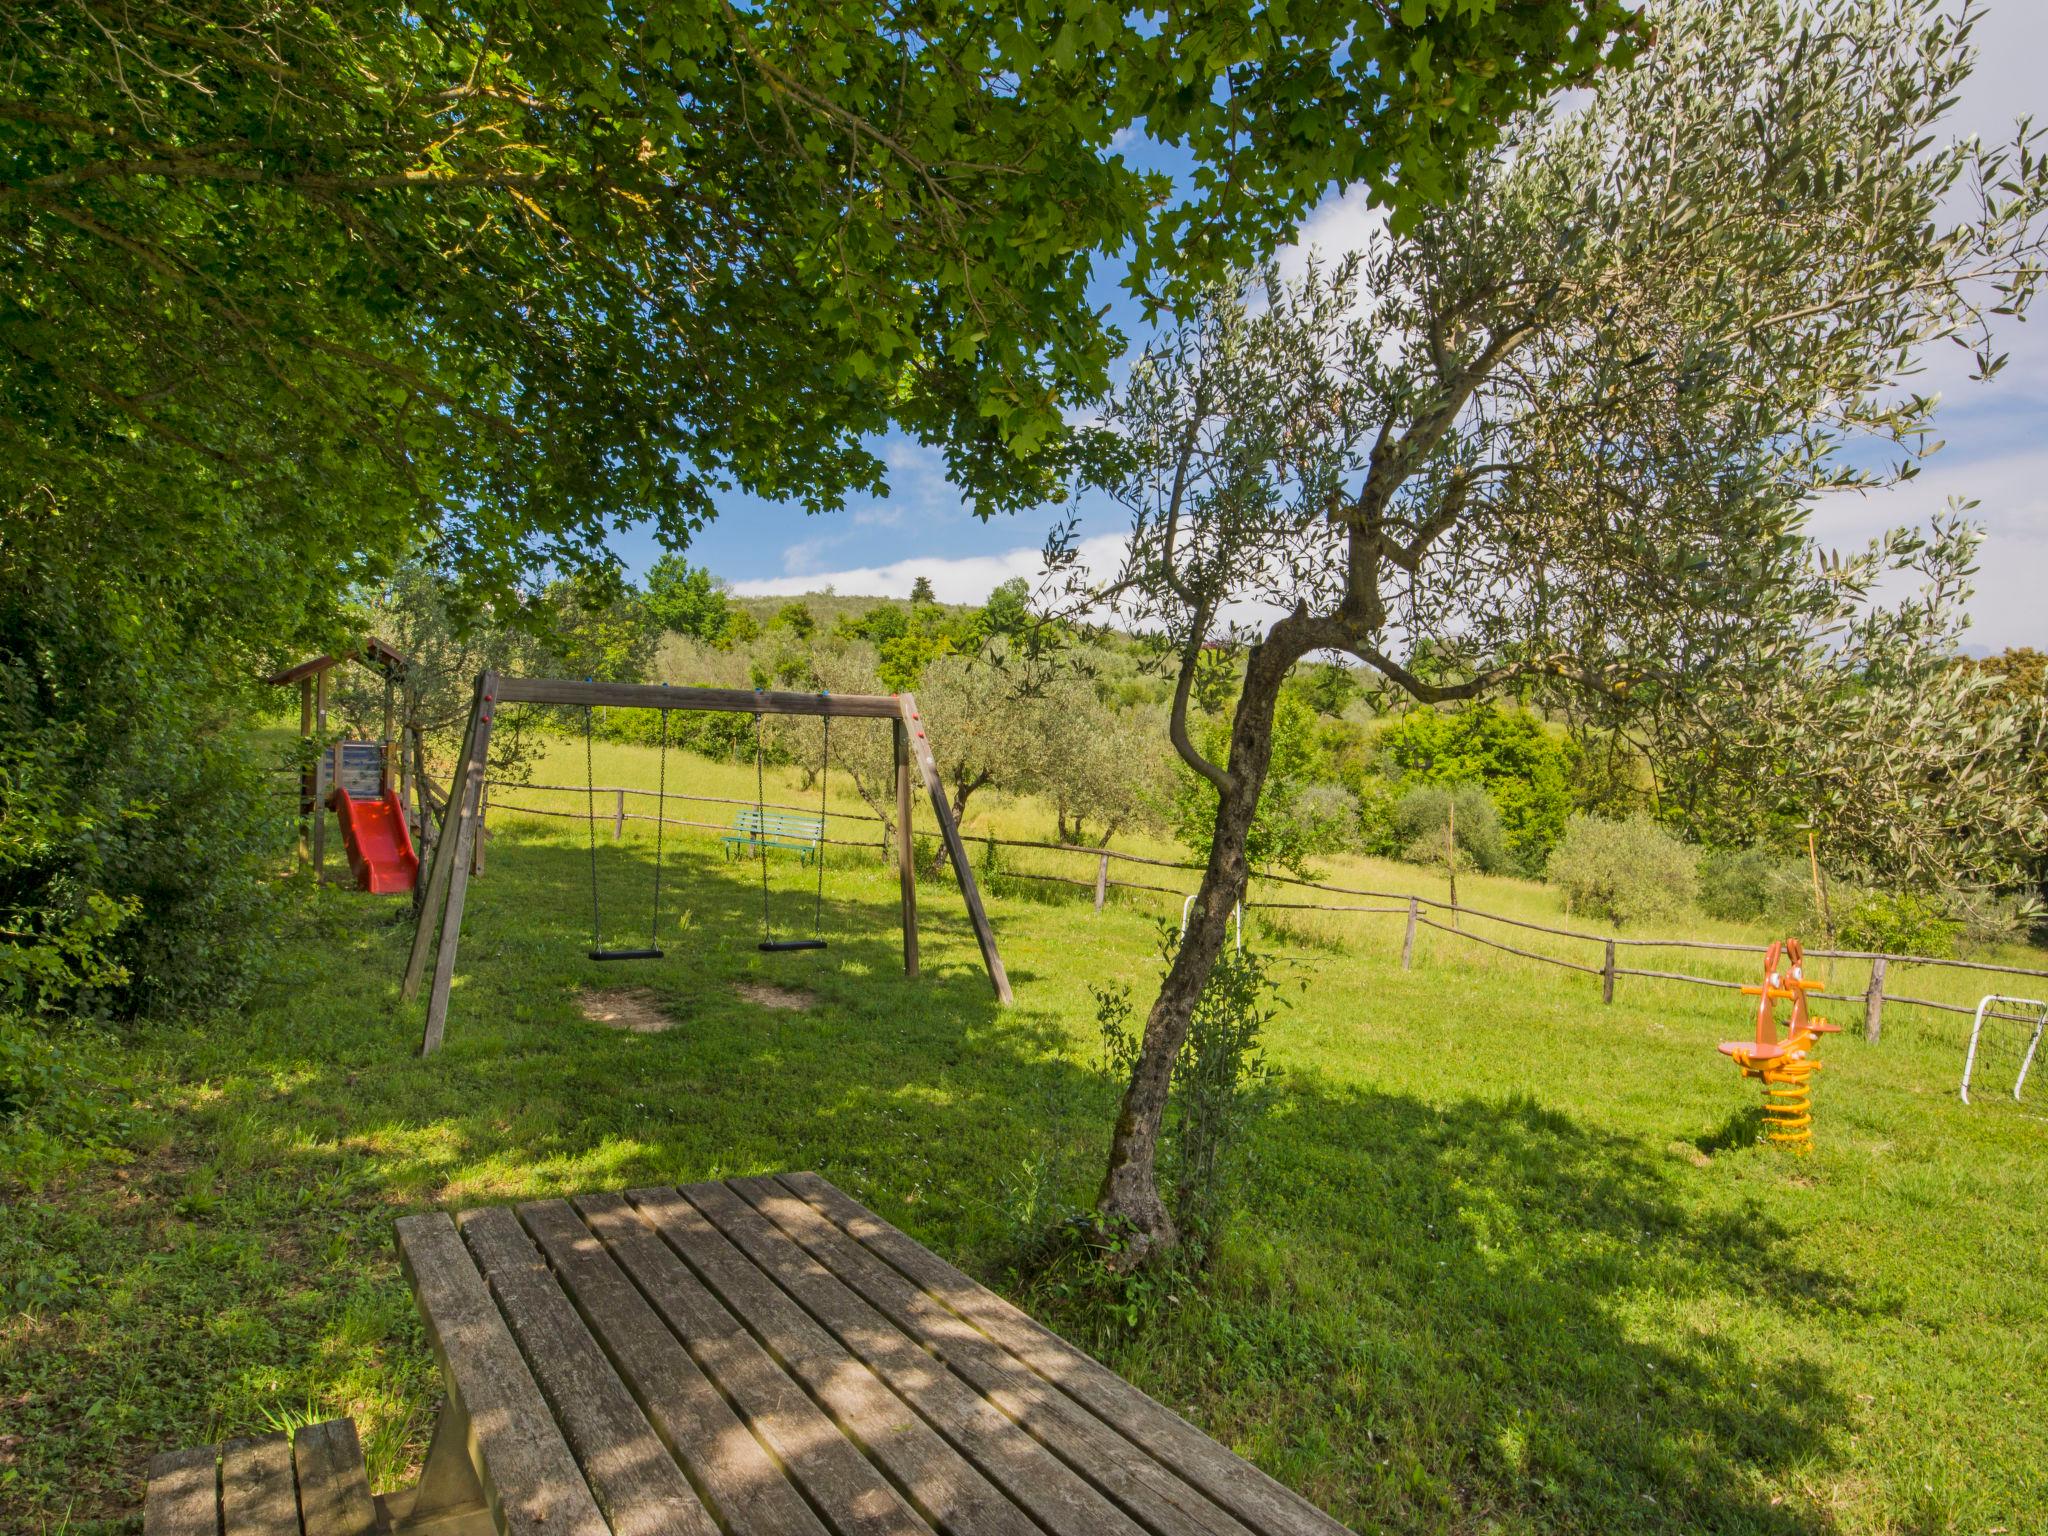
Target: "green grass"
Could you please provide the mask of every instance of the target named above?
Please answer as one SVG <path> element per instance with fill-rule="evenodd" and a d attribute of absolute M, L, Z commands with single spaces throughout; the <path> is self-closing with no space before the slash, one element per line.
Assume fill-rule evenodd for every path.
<path fill-rule="evenodd" d="M 150 1032 L 132 1054 L 137 1123 L 127 1158 L 73 1167 L 36 1191 L 10 1187 L 0 1221 L 0 1529 L 34 1532 L 120 1523 L 153 1451 L 339 1412 L 358 1417 L 379 1488 L 409 1480 L 424 1449 L 436 1384 L 388 1238 L 393 1217 L 426 1206 L 811 1166 L 1010 1295 L 1361 1531 L 1918 1532 L 2048 1531 L 2047 1119 L 2010 1101 L 1956 1102 L 1964 1022 L 1900 1009 L 1880 1046 L 1832 1041 L 1817 1091 L 1818 1152 L 1800 1160 L 1754 1145 L 1756 1093 L 1713 1050 L 1745 1027 L 1740 998 L 1632 981 L 1606 1010 L 1594 980 L 1426 934 L 1413 972 L 1400 970 L 1395 920 L 1326 918 L 1290 937 L 1267 935 L 1291 1003 L 1268 1039 L 1283 1093 L 1253 1142 L 1245 1196 L 1209 1285 L 1119 1304 L 1069 1262 L 1044 1262 L 1046 1232 L 1091 1196 L 1118 1087 L 1097 1068 L 1091 985 L 1153 979 L 1154 919 L 1173 902 L 998 897 L 992 910 L 1019 1002 L 996 1009 L 950 886 L 922 887 L 925 978 L 902 979 L 891 873 L 843 855 L 828 866 L 824 953 L 759 955 L 757 871 L 724 864 L 714 836 L 669 837 L 667 960 L 638 968 L 589 963 L 588 865 L 579 823 L 505 819 L 472 897 L 446 1050 L 415 1059 L 420 1011 L 394 1006 L 407 932 L 403 903 L 325 891 L 255 1001 L 235 1016 Z M 662 1035 L 618 1035 L 581 1017 L 579 988 L 646 986 L 677 1020 Z M 599 849 L 607 910 L 644 916 L 652 843 L 643 827 Z M 1467 902 L 1554 920 L 1541 887 L 1461 880 Z M 733 991 L 749 979 L 810 988 L 810 1013 L 764 1011 Z M 751 793 L 751 771 L 671 759 L 702 793 Z M 600 747 L 599 781 L 653 783 L 649 754 Z M 772 867 L 781 918 L 802 920 L 810 880 L 789 860 Z M 1033 806 L 990 802 L 988 826 L 1041 834 Z M 1356 864 L 1358 883 L 1421 888 L 1414 869 Z"/>

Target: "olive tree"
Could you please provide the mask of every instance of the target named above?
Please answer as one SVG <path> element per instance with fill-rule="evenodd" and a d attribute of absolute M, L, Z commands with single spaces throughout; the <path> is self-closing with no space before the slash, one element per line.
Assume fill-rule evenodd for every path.
<path fill-rule="evenodd" d="M 2047 176 L 2028 129 L 2006 147 L 1941 140 L 1940 119 L 1971 69 L 1970 26 L 1930 0 L 1668 0 L 1645 13 L 1654 41 L 1633 71 L 1603 77 L 1587 101 L 1532 112 L 1469 168 L 1469 195 L 1292 282 L 1269 270 L 1216 290 L 1150 346 L 1106 411 L 1134 463 L 1117 488 L 1132 520 L 1120 566 L 1104 577 L 1083 571 L 1071 529 L 1051 541 L 1074 603 L 1165 634 L 1180 658 L 1170 741 L 1218 797 L 1216 832 L 1189 927 L 1156 996 L 1115 1130 L 1099 1207 L 1128 1263 L 1175 1241 L 1153 1166 L 1174 1061 L 1247 879 L 1246 839 L 1267 773 L 1276 699 L 1290 667 L 1319 652 L 1354 656 L 1391 688 L 1428 703 L 1534 686 L 1595 696 L 1616 711 L 1709 696 L 1733 676 L 1778 666 L 1803 620 L 1840 600 L 1809 555 L 1803 520 L 1814 493 L 1900 474 L 1927 445 L 1934 402 L 1905 384 L 1928 346 L 1956 340 L 1993 373 L 1992 313 L 2023 308 L 2038 278 Z M 1225 752 L 1205 755 L 1189 735 L 1187 704 L 1204 646 L 1225 631 L 1246 648 Z M 1857 470 L 1837 450 L 1872 436 L 1897 451 L 1891 470 Z"/>

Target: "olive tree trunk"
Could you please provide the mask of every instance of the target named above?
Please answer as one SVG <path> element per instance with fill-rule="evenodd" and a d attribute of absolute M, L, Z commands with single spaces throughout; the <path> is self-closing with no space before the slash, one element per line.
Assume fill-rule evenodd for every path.
<path fill-rule="evenodd" d="M 1121 1107 L 1096 1208 L 1104 1226 L 1121 1244 L 1112 1261 L 1118 1268 L 1132 1268 L 1179 1241 L 1173 1220 L 1158 1190 L 1156 1171 L 1157 1144 L 1169 1096 L 1174 1066 L 1190 1028 L 1194 1010 L 1227 937 L 1231 910 L 1245 895 L 1249 872 L 1245 847 L 1270 762 L 1274 718 L 1281 685 L 1289 668 L 1309 648 L 1292 630 L 1299 618 L 1281 621 L 1263 645 L 1252 649 L 1235 714 L 1210 855 L 1183 936 L 1147 1017 L 1139 1057 Z"/>

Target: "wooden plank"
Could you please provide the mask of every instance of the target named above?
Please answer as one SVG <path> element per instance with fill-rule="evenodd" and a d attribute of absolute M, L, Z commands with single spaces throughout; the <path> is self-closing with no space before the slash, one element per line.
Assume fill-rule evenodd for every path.
<path fill-rule="evenodd" d="M 228 1441 L 221 1448 L 221 1509 L 223 1536 L 296 1536 L 299 1526 L 292 1453 L 288 1439 L 282 1434 Z"/>
<path fill-rule="evenodd" d="M 480 681 L 479 712 L 476 719 L 470 763 L 465 777 L 450 786 L 451 804 L 442 842 L 451 866 L 445 909 L 442 916 L 421 1050 L 423 1057 L 438 1049 L 443 1041 L 454 966 L 459 945 L 473 846 L 476 839 L 495 708 L 493 674 L 486 673 Z"/>
<path fill-rule="evenodd" d="M 449 1394 L 467 1424 L 469 1457 L 502 1536 L 610 1536 L 596 1502 L 535 1381 L 449 1216 L 438 1212 L 400 1218 L 395 1224 L 398 1251 Z"/>
<path fill-rule="evenodd" d="M 999 1001 L 1007 1005 L 1014 1001 L 1007 975 L 930 748 L 913 694 L 899 694 L 902 721 L 909 737 L 912 754 L 922 776 L 952 862 L 990 981 Z"/>
<path fill-rule="evenodd" d="M 682 1465 L 723 1526 L 738 1536 L 824 1536 L 825 1528 L 676 1337 L 569 1204 L 554 1200 L 521 1204 L 518 1217 L 539 1246 L 579 1313 L 667 1448 Z"/>
<path fill-rule="evenodd" d="M 627 1197 L 747 1327 L 766 1343 L 785 1371 L 804 1385 L 931 1524 L 953 1536 L 1037 1536 L 1038 1528 L 910 1407 L 782 1291 L 675 1189 L 630 1190 Z"/>
<path fill-rule="evenodd" d="M 880 1314 L 724 1184 L 686 1185 L 681 1192 L 699 1211 L 848 1350 L 921 1415 L 1008 1498 L 1056 1536 L 1140 1536 L 1140 1528 L 1097 1491 L 958 1376 Z"/>
<path fill-rule="evenodd" d="M 678 687 L 565 679 L 506 677 L 502 678 L 497 698 L 503 703 L 535 703 L 605 707 L 663 708 L 760 714 L 827 716 L 891 719 L 899 713 L 894 695 L 825 694 L 739 689 Z"/>
<path fill-rule="evenodd" d="M 217 1448 L 209 1445 L 158 1455 L 148 1465 L 143 1524 L 143 1536 L 218 1536 L 220 1525 Z"/>
<path fill-rule="evenodd" d="M 841 1536 L 928 1536 L 931 1529 L 838 1427 L 699 1280 L 637 1210 L 618 1195 L 592 1195 L 577 1199 L 575 1208 L 705 1372 Z M 841 1381 L 841 1400 L 850 1400 L 860 1384 Z M 849 1373 L 861 1369 L 841 1356 Z M 906 1420 L 909 1413 L 898 1404 L 894 1411 Z"/>
<path fill-rule="evenodd" d="M 728 1185 L 910 1338 L 933 1353 L 988 1400 L 1156 1536 L 1249 1536 L 1244 1526 L 958 1316 L 849 1237 L 818 1210 L 770 1177 L 728 1180 Z"/>
<path fill-rule="evenodd" d="M 913 797 L 908 726 L 901 717 L 891 722 L 894 754 L 900 912 L 905 975 L 914 979 L 919 973 L 915 852 L 912 830 Z"/>
<path fill-rule="evenodd" d="M 867 1247 L 1053 1383 L 1256 1531 L 1273 1536 L 1345 1536 L 1345 1527 L 1072 1345 L 869 1211 L 813 1172 L 782 1175 L 781 1181 Z"/>
<path fill-rule="evenodd" d="M 321 772 L 315 771 L 315 803 L 312 813 L 312 860 L 316 883 L 324 878 L 327 810 L 325 800 L 326 785 Z M 321 744 L 320 763 L 326 762 L 327 702 L 327 671 L 323 670 L 316 674 L 314 681 L 314 716 L 315 732 Z"/>
<path fill-rule="evenodd" d="M 444 813 L 439 831 L 435 836 L 423 896 L 416 915 L 416 925 L 401 990 L 402 999 L 409 1002 L 417 995 L 433 933 L 443 909 L 453 869 L 446 852 L 447 819 Z M 467 778 L 479 715 L 483 712 L 483 679 L 480 675 L 475 686 L 471 711 L 463 733 L 452 782 L 459 784 Z M 430 796 L 431 786 L 421 757 L 420 782 L 422 794 Z M 416 740 L 416 749 L 424 744 Z"/>
<path fill-rule="evenodd" d="M 293 1436 L 292 1448 L 299 1498 L 299 1512 L 303 1536 L 376 1536 L 376 1510 L 354 1421 L 344 1418 L 299 1428 Z"/>
<path fill-rule="evenodd" d="M 718 1536 L 718 1528 L 511 1210 L 493 1207 L 461 1213 L 457 1224 L 543 1395 L 548 1401 L 614 1536 Z"/>

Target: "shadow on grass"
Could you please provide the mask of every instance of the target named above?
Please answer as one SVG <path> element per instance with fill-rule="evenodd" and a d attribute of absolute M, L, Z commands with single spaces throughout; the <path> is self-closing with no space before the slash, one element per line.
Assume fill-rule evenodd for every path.
<path fill-rule="evenodd" d="M 1627 1139 L 1610 1136 L 1520 1096 L 1434 1105 L 1402 1094 L 1340 1091 L 1296 1080 L 1258 1137 L 1249 1195 L 1207 1293 L 1164 1306 L 1134 1333 L 1057 1274 L 1024 1277 L 1030 1300 L 1168 1401 L 1195 1406 L 1214 1428 L 1360 1530 L 1426 1531 L 1475 1529 L 1799 1533 L 1833 1529 L 1825 1517 L 1781 1498 L 1789 1468 L 1824 1469 L 1847 1403 L 1824 1369 L 1799 1348 L 1800 1320 L 1857 1306 L 1841 1276 L 1804 1262 L 1789 1231 L 1749 1212 L 1705 1216 L 1682 1202 L 1671 1171 Z M 1687 1326 L 1640 1326 L 1677 1315 Z"/>
<path fill-rule="evenodd" d="M 175 1044 L 174 1076 L 201 1087 L 174 1118 L 168 1154 L 91 1242 L 107 1300 L 80 1292 L 78 1337 L 116 1337 L 119 1348 L 77 1352 L 75 1386 L 38 1405 L 36 1487 L 80 1489 L 99 1511 L 128 1505 L 149 1452 L 259 1427 L 279 1399 L 350 1409 L 339 1375 L 406 1372 L 401 1403 L 375 1410 L 373 1464 L 394 1467 L 421 1449 L 431 1377 L 389 1249 L 389 1219 L 403 1209 L 813 1166 L 945 1254 L 981 1268 L 1021 1247 L 1048 1203 L 1086 1198 L 1118 1087 L 1075 1061 L 1069 1031 L 1027 990 L 1017 1008 L 996 1007 L 951 887 L 922 887 L 927 974 L 903 977 L 896 903 L 828 888 L 822 953 L 761 955 L 758 875 L 697 846 L 670 847 L 659 963 L 592 963 L 586 852 L 509 829 L 471 895 L 446 1046 L 434 1059 L 414 1057 L 420 1011 L 393 1008 L 409 923 L 350 902 L 238 1027 Z M 1256 1136 L 1259 1176 L 1214 1285 L 1129 1332 L 1091 1295 L 1042 1273 L 1021 1282 L 1027 1305 L 1350 1521 L 1404 1531 L 1483 1528 L 1794 1533 L 1822 1528 L 1771 1499 L 1763 1481 L 1826 1460 L 1839 1397 L 1786 1332 L 1767 1356 L 1727 1319 L 1755 1308 L 1794 1322 L 1807 1308 L 1844 1305 L 1839 1280 L 1798 1263 L 1785 1232 L 1750 1216 L 1697 1216 L 1639 1147 L 1519 1098 L 1436 1106 L 1403 1094 L 1344 1091 L 1304 1077 Z M 599 848 L 600 902 L 623 925 L 606 939 L 639 942 L 653 880 L 645 848 Z M 678 1022 L 662 1034 L 615 1034 L 576 1012 L 578 988 L 644 986 Z M 93 1372 L 152 1384 L 128 1419 L 92 1414 Z M 778 923 L 809 916 L 809 876 L 789 860 L 769 868 Z M 811 1012 L 773 1012 L 742 999 L 735 985 L 761 979 L 815 993 Z M 179 1318 L 246 1314 L 245 1331 L 194 1334 Z M 1690 1330 L 1633 1328 L 1644 1312 L 1690 1315 Z"/>

